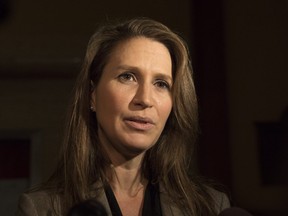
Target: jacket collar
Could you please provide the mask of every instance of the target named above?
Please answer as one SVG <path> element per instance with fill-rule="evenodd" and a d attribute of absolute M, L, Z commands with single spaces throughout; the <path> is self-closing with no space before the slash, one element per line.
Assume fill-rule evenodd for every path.
<path fill-rule="evenodd" d="M 160 199 L 162 214 L 164 216 L 178 216 L 183 215 L 183 214 L 179 208 L 173 203 L 168 194 L 166 190 L 162 184 L 160 182 L 159 187 Z M 104 190 L 103 183 L 100 181 L 98 181 L 92 185 L 91 196 L 91 197 L 95 197 L 97 201 L 101 203 L 107 211 L 108 216 L 112 216 L 111 210 Z"/>
<path fill-rule="evenodd" d="M 159 187 L 160 199 L 162 214 L 164 216 L 179 216 L 184 214 L 181 211 L 175 204 L 171 199 L 168 194 L 162 183 L 160 181 Z"/>

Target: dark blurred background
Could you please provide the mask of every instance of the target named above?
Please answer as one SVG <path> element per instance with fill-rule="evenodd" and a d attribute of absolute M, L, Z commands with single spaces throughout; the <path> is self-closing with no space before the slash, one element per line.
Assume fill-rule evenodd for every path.
<path fill-rule="evenodd" d="M 234 205 L 247 209 L 256 216 L 288 215 L 288 140 L 287 136 L 288 78 L 288 0 L 183 0 L 179 1 L 163 0 L 114 1 L 70 0 L 0 0 L 0 215 L 14 215 L 19 194 L 27 188 L 44 180 L 50 175 L 55 166 L 61 141 L 66 110 L 76 76 L 79 71 L 88 40 L 99 24 L 108 20 L 145 16 L 162 22 L 183 36 L 190 48 L 195 74 L 195 81 L 199 98 L 201 133 L 199 141 L 196 169 L 199 173 L 224 185 L 230 193 Z"/>

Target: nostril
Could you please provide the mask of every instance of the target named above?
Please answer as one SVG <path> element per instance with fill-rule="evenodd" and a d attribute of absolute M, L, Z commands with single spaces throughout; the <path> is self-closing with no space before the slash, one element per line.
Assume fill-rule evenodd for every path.
<path fill-rule="evenodd" d="M 138 99 L 134 100 L 133 99 L 133 104 L 137 106 L 146 107 L 144 108 L 148 107 L 151 107 L 152 106 L 150 102 L 142 100 L 136 100 Z"/>
<path fill-rule="evenodd" d="M 150 92 L 150 88 L 148 87 L 139 87 L 137 90 L 137 91 L 133 99 L 133 104 L 139 106 L 147 108 L 145 107 L 151 107 L 152 105 L 152 97 Z"/>
<path fill-rule="evenodd" d="M 143 98 L 142 96 L 142 98 L 136 97 L 133 98 L 133 103 L 135 106 L 139 106 L 144 108 L 151 107 L 152 107 L 152 104 L 151 99 L 147 98 Z"/>

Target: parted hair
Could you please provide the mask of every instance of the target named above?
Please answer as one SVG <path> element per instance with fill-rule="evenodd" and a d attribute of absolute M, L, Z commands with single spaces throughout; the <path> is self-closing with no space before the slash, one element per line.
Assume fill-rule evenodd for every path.
<path fill-rule="evenodd" d="M 99 142 L 97 131 L 97 120 L 94 113 L 90 110 L 91 93 L 100 80 L 105 66 L 109 60 L 109 56 L 118 43 L 137 37 L 143 37 L 162 43 L 170 52 L 172 63 L 172 74 L 173 78 L 172 95 L 173 106 L 163 131 L 157 143 L 146 152 L 144 158 L 142 166 L 143 175 L 153 183 L 161 183 L 171 197 L 171 201 L 180 208 L 188 215 L 216 215 L 213 201 L 205 184 L 189 174 L 189 167 L 198 132 L 198 109 L 191 65 L 188 48 L 184 40 L 166 26 L 156 21 L 146 18 L 137 18 L 126 21 L 102 25 L 91 38 L 88 45 L 82 68 L 78 76 L 74 90 L 74 94 L 68 115 L 66 131 L 57 169 L 48 181 L 45 187 L 54 189 L 56 194 L 61 194 L 62 212 L 67 212 L 70 207 L 82 201 L 89 199 L 89 191 L 93 183 L 97 181 L 105 181 L 105 174 L 109 164 L 109 160 Z"/>

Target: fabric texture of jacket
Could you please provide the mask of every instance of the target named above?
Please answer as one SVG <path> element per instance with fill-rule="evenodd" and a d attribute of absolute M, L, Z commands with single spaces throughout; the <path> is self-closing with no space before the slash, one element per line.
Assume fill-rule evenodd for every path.
<path fill-rule="evenodd" d="M 53 209 L 51 205 L 51 197 L 47 191 L 35 191 L 37 192 L 25 193 L 20 196 L 20 197 L 16 214 L 18 216 L 54 216 Z M 160 184 L 160 199 L 162 214 L 164 216 L 182 216 L 184 215 L 178 207 L 172 203 L 168 195 L 165 191 Z M 218 214 L 220 212 L 224 209 L 230 207 L 230 203 L 227 197 L 224 193 L 217 191 L 211 188 L 210 192 L 215 202 L 215 206 Z M 95 199 L 103 205 L 107 212 L 108 216 L 112 216 L 108 201 L 105 194 L 103 187 L 98 189 L 97 195 L 92 190 L 92 198 L 94 194 Z M 59 206 L 56 204 L 56 208 L 59 208 Z"/>

